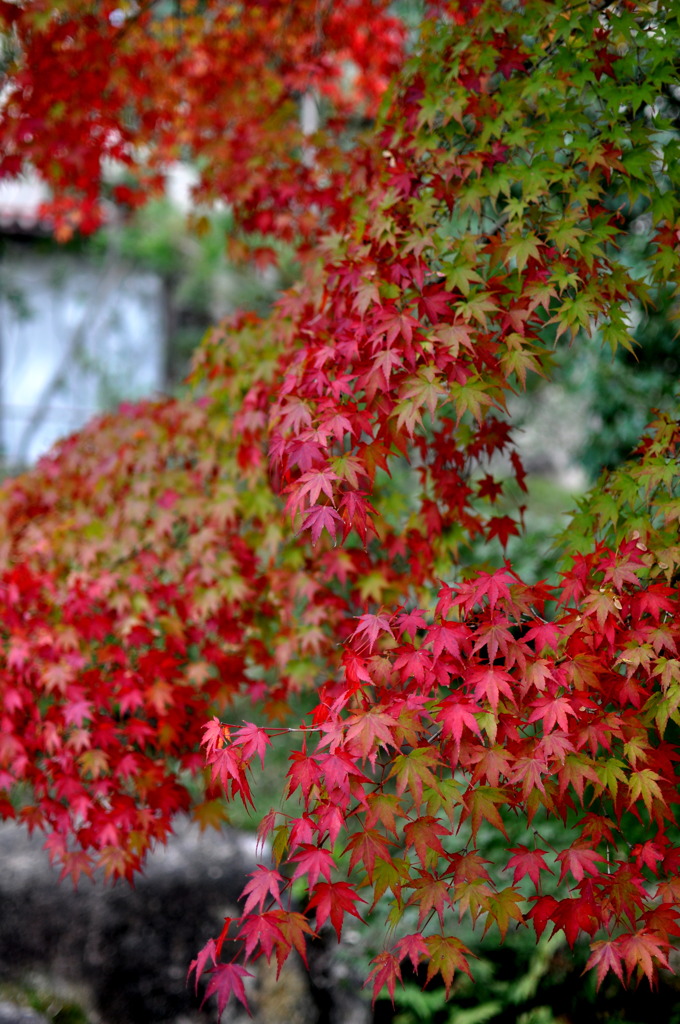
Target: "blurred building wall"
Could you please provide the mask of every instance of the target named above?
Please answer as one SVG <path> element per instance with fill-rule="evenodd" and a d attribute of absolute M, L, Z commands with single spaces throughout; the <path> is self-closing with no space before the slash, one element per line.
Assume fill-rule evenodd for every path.
<path fill-rule="evenodd" d="M 31 463 L 48 450 L 56 440 L 78 429 L 92 416 L 125 400 L 153 394 L 165 387 L 167 329 L 164 284 L 159 275 L 134 268 L 113 253 L 102 254 L 100 260 L 48 244 L 40 218 L 41 187 L 30 181 L 0 187 L 0 457 L 4 469 L 12 470 Z"/>

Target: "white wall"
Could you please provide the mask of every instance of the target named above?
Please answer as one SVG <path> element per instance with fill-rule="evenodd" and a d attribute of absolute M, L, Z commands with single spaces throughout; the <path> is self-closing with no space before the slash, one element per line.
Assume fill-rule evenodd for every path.
<path fill-rule="evenodd" d="M 132 269 L 115 258 L 105 256 L 101 265 L 72 254 L 45 250 L 38 244 L 29 241 L 5 242 L 0 257 L 0 442 L 2 462 L 10 468 L 31 463 L 58 439 L 76 430 L 96 413 L 114 406 L 118 401 L 150 395 L 164 387 L 165 343 L 163 284 L 155 274 Z"/>

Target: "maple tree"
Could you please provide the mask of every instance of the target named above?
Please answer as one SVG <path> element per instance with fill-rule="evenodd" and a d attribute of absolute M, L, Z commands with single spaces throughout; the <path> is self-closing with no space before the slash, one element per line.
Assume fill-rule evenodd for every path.
<path fill-rule="evenodd" d="M 167 18 L 152 4 L 0 2 L 0 21 L 12 50 L 0 118 L 2 175 L 15 175 L 28 159 L 56 191 L 50 211 L 58 237 L 100 224 L 105 196 L 104 161 L 113 157 L 127 168 L 117 198 L 134 205 L 154 194 L 168 160 L 193 156 L 201 172 L 197 199 L 227 199 L 245 232 L 270 232 L 298 245 L 303 274 L 265 319 L 244 313 L 211 332 L 198 352 L 185 397 L 135 405 L 92 423 L 0 492 L 2 657 L 1 812 L 47 833 L 47 847 L 66 875 L 131 876 L 182 809 L 206 826 L 224 820 L 222 795 L 251 804 L 251 780 L 282 733 L 300 737 L 290 757 L 286 803 L 264 815 L 258 835 L 273 851 L 244 887 L 242 913 L 191 964 L 223 1009 L 231 994 L 246 1003 L 247 963 L 262 955 L 280 965 L 328 921 L 339 937 L 345 920 L 381 912 L 389 926 L 369 980 L 392 995 L 406 962 L 451 987 L 455 973 L 472 969 L 455 923 L 464 914 L 505 936 L 512 924 L 589 938 L 596 977 L 654 978 L 680 933 L 678 801 L 680 423 L 668 412 L 655 416 L 630 462 L 611 472 L 585 497 L 562 538 L 559 583 L 522 579 L 501 552 L 521 530 L 525 480 L 506 401 L 536 375 L 550 376 L 553 347 L 595 333 L 610 347 L 632 347 L 632 314 L 678 283 L 680 228 L 677 11 L 671 3 L 456 0 L 428 3 L 414 40 L 381 2 L 183 3 Z M 274 725 L 231 722 L 228 706 L 240 694 L 264 706 Z M 634 217 L 647 238 L 643 272 L 627 259 L 626 240 Z M 498 871 L 485 857 L 485 835 L 515 833 Z M 301 133 L 299 100 L 311 96 L 323 115 L 313 135 Z M 315 708 L 298 724 L 290 724 L 291 703 L 299 692 L 314 692 Z M 564 824 L 562 849 L 550 846 L 541 829 L 555 818 Z M 272 248 L 256 234 L 255 255 L 266 261 Z"/>

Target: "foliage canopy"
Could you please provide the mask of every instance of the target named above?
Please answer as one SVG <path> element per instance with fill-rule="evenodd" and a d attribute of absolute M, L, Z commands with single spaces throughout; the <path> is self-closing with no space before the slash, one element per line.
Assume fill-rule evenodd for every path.
<path fill-rule="evenodd" d="M 406 960 L 450 987 L 456 971 L 469 971 L 469 952 L 455 933 L 458 914 L 505 933 L 518 923 L 590 938 L 597 977 L 653 977 L 680 933 L 680 837 L 676 823 L 680 713 L 678 420 L 660 414 L 642 436 L 632 461 L 599 480 L 563 535 L 560 583 L 521 579 L 501 554 L 521 529 L 524 475 L 506 402 L 535 375 L 550 376 L 553 347 L 595 335 L 612 348 L 632 349 L 634 311 L 677 307 L 680 226 L 679 25 L 674 3 L 445 0 L 428 3 L 413 40 L 380 0 L 185 2 L 167 16 L 160 6 L 88 1 L 0 3 L 7 81 L 0 117 L 2 175 L 16 175 L 28 159 L 56 190 L 52 211 L 57 236 L 95 227 L 102 217 L 104 160 L 126 165 L 116 198 L 137 205 L 154 194 L 168 160 L 193 157 L 202 173 L 197 198 L 229 201 L 243 230 L 272 233 L 298 245 L 304 273 L 265 320 L 247 314 L 214 329 L 198 352 L 186 397 L 125 408 L 66 440 L 34 470 L 2 487 L 0 808 L 46 834 L 51 854 L 74 879 L 98 866 L 111 876 L 133 876 L 152 842 L 166 838 L 174 814 L 189 807 L 205 826 L 224 819 L 219 793 L 250 803 L 250 775 L 289 724 L 294 695 L 312 689 L 316 706 L 300 725 L 288 775 L 289 803 L 266 814 L 259 831 L 274 853 L 245 886 L 243 913 L 202 949 L 193 965 L 223 1007 L 231 994 L 244 1001 L 246 964 L 260 955 L 282 962 L 317 929 L 379 911 L 389 927 L 370 980 L 392 994 Z M 284 725 L 227 724 L 229 702 L 244 693 Z M 485 856 L 486 837 L 518 831 L 499 871 Z M 322 114 L 313 135 L 300 129 L 299 105 L 312 101 Z M 565 824 L 563 848 L 550 847 L 540 829 L 554 818 Z M 643 261 L 628 258 L 631 222 L 644 240 Z M 207 789 L 198 800 L 190 777 L 203 772 Z"/>

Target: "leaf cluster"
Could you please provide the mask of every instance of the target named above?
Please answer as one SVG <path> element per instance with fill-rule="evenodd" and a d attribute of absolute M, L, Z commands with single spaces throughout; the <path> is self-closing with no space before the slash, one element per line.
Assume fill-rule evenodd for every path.
<path fill-rule="evenodd" d="M 280 965 L 316 931 L 385 910 L 386 936 L 369 972 L 373 993 L 394 995 L 408 965 L 450 993 L 458 976 L 470 974 L 472 951 L 458 934 L 461 918 L 504 936 L 517 927 L 589 941 L 596 978 L 653 979 L 680 935 L 677 736 L 680 719 L 678 486 L 679 422 L 665 411 L 644 432 L 632 462 L 601 481 L 582 502 L 565 536 L 558 582 L 524 580 L 511 563 L 471 565 L 473 551 L 505 549 L 522 530 L 525 472 L 514 439 L 507 398 L 550 370 L 552 344 L 569 342 L 577 360 L 586 336 L 598 334 L 614 349 L 634 347 L 629 310 L 650 307 L 670 282 L 677 293 L 679 200 L 676 123 L 664 98 L 677 80 L 678 17 L 671 3 L 594 5 L 462 0 L 429 4 L 412 54 L 382 4 L 299 4 L 198 7 L 183 23 L 149 21 L 144 9 L 119 32 L 98 6 L 86 17 L 2 3 L 0 14 L 26 49 L 0 120 L 9 143 L 0 173 L 17 172 L 19 139 L 53 185 L 68 171 L 83 217 L 92 216 L 103 148 L 135 165 L 130 148 L 141 132 L 155 163 L 191 147 L 204 159 L 200 194 L 228 199 L 245 225 L 319 243 L 301 251 L 304 273 L 265 320 L 245 313 L 214 329 L 198 352 L 185 399 L 130 407 L 85 429 L 0 493 L 3 723 L 0 760 L 3 811 L 47 832 L 50 852 L 74 878 L 97 867 L 129 878 L 192 797 L 186 775 L 205 772 L 205 798 L 193 811 L 204 824 L 220 822 L 219 794 L 252 805 L 251 778 L 282 730 L 300 737 L 288 760 L 287 804 L 265 815 L 258 834 L 273 852 L 245 886 L 243 912 L 200 952 L 191 967 L 224 1006 L 231 995 L 246 1003 L 247 964 L 261 956 Z M 77 67 L 87 51 L 89 112 L 69 122 L 84 140 L 76 153 L 59 151 L 53 129 L 59 118 L 30 76 L 51 74 L 52 96 L 69 95 L 54 55 L 69 50 Z M 355 149 L 333 143 L 351 104 L 339 70 L 351 59 L 360 98 L 373 111 L 387 75 L 400 66 L 374 131 Z M 290 96 L 317 88 L 337 112 L 307 145 L 290 116 Z M 231 721 L 228 706 L 238 695 L 263 704 L 273 721 L 290 719 L 291 699 L 312 691 L 313 709 L 296 727 Z M 625 255 L 629 210 L 641 206 L 650 220 L 643 274 Z M 119 118 L 124 91 L 138 102 L 125 133 L 96 133 L 97 117 Z M 542 824 L 565 825 L 558 843 L 543 839 Z M 62 188 L 53 205 L 56 225 L 71 199 Z M 490 863 L 491 835 L 501 839 L 502 863 Z M 510 847 L 512 821 L 533 831 Z M 391 472 L 413 491 L 396 501 Z M 123 60 L 110 82 L 112 46 Z"/>

